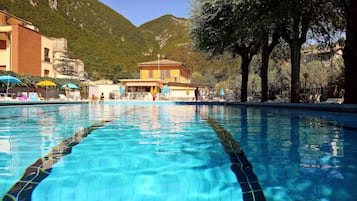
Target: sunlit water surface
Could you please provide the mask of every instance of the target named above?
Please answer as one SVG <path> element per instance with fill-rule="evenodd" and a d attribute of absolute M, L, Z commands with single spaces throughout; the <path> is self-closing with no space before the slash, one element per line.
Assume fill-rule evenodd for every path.
<path fill-rule="evenodd" d="M 229 106 L 194 106 L 167 104 L 91 104 L 87 105 L 31 106 L 0 107 L 0 197 L 6 194 L 11 187 L 21 178 L 25 170 L 38 159 L 45 156 L 66 139 L 78 132 L 101 122 L 101 126 L 95 128 L 78 144 L 73 146 L 70 152 L 54 164 L 48 177 L 42 180 L 32 192 L 32 200 L 37 201 L 75 200 L 156 201 L 191 201 L 212 200 L 231 201 L 244 200 L 241 186 L 231 168 L 231 161 L 213 128 L 207 121 L 207 116 L 225 128 L 240 145 L 250 163 L 267 200 L 280 201 L 315 200 L 328 201 L 340 201 L 353 200 L 357 195 L 355 188 L 357 172 L 356 166 L 357 162 L 357 129 L 355 124 L 357 118 L 355 114 L 320 112 Z"/>

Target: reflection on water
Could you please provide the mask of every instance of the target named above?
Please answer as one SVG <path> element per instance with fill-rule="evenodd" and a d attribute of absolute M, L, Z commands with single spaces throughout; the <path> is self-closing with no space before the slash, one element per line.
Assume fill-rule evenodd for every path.
<path fill-rule="evenodd" d="M 240 142 L 242 147 L 250 161 L 251 161 L 268 200 L 352 200 L 357 194 L 353 186 L 357 174 L 357 170 L 355 165 L 357 161 L 353 159 L 353 155 L 346 156 L 346 152 L 352 153 L 356 154 L 356 148 L 352 147 L 357 141 L 357 130 L 346 129 L 336 118 L 336 114 L 332 116 L 322 112 L 312 112 L 306 111 L 257 109 L 244 107 L 224 107 L 224 116 L 222 116 L 221 108 L 216 108 L 211 111 L 211 115 L 222 123 L 234 136 L 236 140 Z M 357 119 L 355 114 L 345 114 L 343 118 L 350 122 Z M 350 140 L 346 143 L 346 134 Z"/>
<path fill-rule="evenodd" d="M 85 126 L 88 118 L 82 118 L 88 116 L 88 110 L 83 107 L 73 106 L 68 105 L 66 106 L 28 106 L 6 107 L 1 107 L 0 119 L 0 167 L 0 197 L 21 177 L 27 167 L 35 161 L 48 153 L 52 148 L 60 143 L 60 142 Z"/>
<path fill-rule="evenodd" d="M 209 155 L 205 150 L 212 150 L 219 145 L 216 139 L 207 133 L 212 132 L 207 124 L 196 112 L 206 113 L 218 123 L 231 133 L 235 140 L 240 143 L 242 149 L 253 166 L 256 175 L 267 199 L 272 201 L 281 200 L 353 200 L 357 197 L 357 193 L 354 189 L 357 173 L 356 159 L 357 149 L 357 131 L 351 122 L 356 122 L 356 114 L 347 114 L 260 108 L 220 106 L 182 106 L 178 107 L 154 105 L 125 106 L 98 104 L 91 104 L 80 106 L 60 106 L 1 108 L 0 117 L 0 197 L 21 177 L 25 169 L 35 161 L 45 155 L 64 140 L 80 130 L 100 121 L 114 120 L 115 124 L 108 128 L 103 134 L 115 134 L 111 140 L 117 143 L 118 136 L 129 140 L 129 145 L 116 144 L 115 150 L 127 146 L 125 150 L 134 149 L 134 145 L 155 147 L 153 155 L 147 156 L 141 155 L 148 164 L 152 156 L 160 156 L 162 160 L 156 160 L 158 164 L 171 158 L 176 168 L 187 162 L 189 157 L 206 162 L 197 166 L 197 171 L 209 165 L 218 167 L 222 164 L 216 158 L 223 158 L 219 151 Z M 101 146 L 100 154 L 107 153 L 109 145 Z M 187 142 L 194 142 L 198 145 L 208 144 L 197 149 Z M 176 153 L 183 153 L 187 158 L 181 157 Z M 197 131 L 197 135 L 185 135 Z M 123 118 L 131 115 L 136 118 Z M 66 165 L 66 161 L 62 161 L 61 165 Z M 98 143 L 92 146 L 99 147 Z M 136 138 L 131 138 L 134 133 Z"/>

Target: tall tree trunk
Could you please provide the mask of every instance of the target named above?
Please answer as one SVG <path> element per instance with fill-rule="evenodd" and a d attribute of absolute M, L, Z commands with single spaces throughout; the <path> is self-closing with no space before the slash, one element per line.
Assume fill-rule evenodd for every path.
<path fill-rule="evenodd" d="M 242 71 L 242 77 L 241 94 L 241 102 L 247 102 L 247 98 L 248 80 L 249 70 L 249 66 L 251 59 L 247 53 L 241 55 L 242 61 L 241 67 Z"/>
<path fill-rule="evenodd" d="M 261 102 L 266 102 L 268 99 L 268 73 L 269 57 L 270 53 L 269 52 L 269 40 L 267 35 L 263 42 L 262 53 L 262 59 L 260 77 L 261 75 L 261 85 L 262 91 L 261 98 Z"/>
<path fill-rule="evenodd" d="M 291 56 L 290 54 L 291 60 L 291 103 L 298 103 L 300 99 L 300 67 L 301 51 L 301 47 L 306 41 L 307 33 L 311 20 L 311 16 L 308 14 L 303 14 L 302 10 L 290 10 L 292 16 L 290 20 L 287 20 L 285 26 L 287 26 L 283 32 L 283 37 L 285 41 L 289 44 L 290 48 Z M 299 9 L 302 3 L 297 0 L 294 0 L 290 2 L 293 8 Z"/>
<path fill-rule="evenodd" d="M 291 44 L 290 43 L 291 57 L 291 103 L 298 103 L 300 99 L 300 93 L 299 95 L 300 87 L 300 66 L 301 50 L 301 46 L 299 42 L 299 40 L 293 40 Z"/>
<path fill-rule="evenodd" d="M 264 37 L 262 43 L 262 55 L 261 72 L 260 77 L 261 75 L 261 85 L 262 89 L 261 102 L 265 102 L 268 101 L 268 73 L 269 61 L 270 55 L 273 50 L 278 43 L 280 35 L 281 34 L 277 31 L 275 31 L 272 35 L 271 40 L 269 45 L 269 36 L 266 32 L 263 37 Z"/>
<path fill-rule="evenodd" d="M 357 88 L 355 85 L 355 81 L 357 77 L 357 21 L 356 23 L 357 15 L 357 0 L 346 0 L 346 41 L 344 51 L 345 76 L 345 88 L 344 103 L 349 104 L 357 104 Z"/>

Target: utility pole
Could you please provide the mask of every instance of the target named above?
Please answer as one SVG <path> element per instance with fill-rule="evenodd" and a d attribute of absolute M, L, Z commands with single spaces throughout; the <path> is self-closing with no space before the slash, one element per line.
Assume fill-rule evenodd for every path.
<path fill-rule="evenodd" d="M 160 65 L 160 54 L 157 55 L 158 59 L 158 78 L 161 79 Z"/>

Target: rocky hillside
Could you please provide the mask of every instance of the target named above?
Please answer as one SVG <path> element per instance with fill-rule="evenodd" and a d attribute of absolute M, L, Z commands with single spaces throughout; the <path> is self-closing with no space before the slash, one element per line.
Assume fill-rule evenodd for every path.
<path fill-rule="evenodd" d="M 54 0 L 0 0 L 0 9 L 5 10 L 10 13 L 31 22 L 38 27 L 41 33 L 47 36 L 54 37 L 63 37 L 67 38 L 70 52 L 70 57 L 82 59 L 85 63 L 85 70 L 89 73 L 89 77 L 93 79 L 108 78 L 108 79 L 127 78 L 138 77 L 137 63 L 146 61 L 157 58 L 158 53 L 165 55 L 165 51 L 171 51 L 179 43 L 184 43 L 188 41 L 187 34 L 184 29 L 185 23 L 185 19 L 178 19 L 173 16 L 164 16 L 154 21 L 148 22 L 140 27 L 136 27 L 124 17 L 107 6 L 96 0 L 64 0 L 60 1 Z"/>
<path fill-rule="evenodd" d="M 159 53 L 166 52 L 174 51 L 179 46 L 183 45 L 187 45 L 190 40 L 188 36 L 188 32 L 186 31 L 186 27 L 187 19 L 177 18 L 171 15 L 166 15 L 152 21 L 146 23 L 139 27 L 142 34 L 148 41 L 155 41 L 152 45 L 157 47 Z"/>
<path fill-rule="evenodd" d="M 187 20 L 170 15 L 166 15 L 144 24 L 139 27 L 135 27 L 131 22 L 121 15 L 97 0 L 0 0 L 0 9 L 5 10 L 12 14 L 31 22 L 40 29 L 40 32 L 47 36 L 54 37 L 63 37 L 67 38 L 68 42 L 70 57 L 82 59 L 85 63 L 85 69 L 88 73 L 90 79 L 94 80 L 103 78 L 115 81 L 121 78 L 136 78 L 139 76 L 137 63 L 153 60 L 157 59 L 157 54 L 170 59 L 180 61 L 189 66 L 194 74 L 192 80 L 197 83 L 203 84 L 207 84 L 213 87 L 217 83 L 224 80 L 238 72 L 237 68 L 239 64 L 226 57 L 214 60 L 207 60 L 207 58 L 199 53 L 192 51 L 188 34 L 186 27 Z"/>

